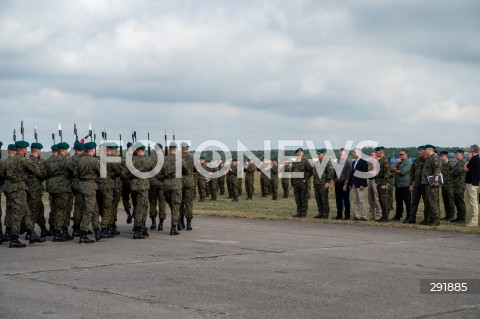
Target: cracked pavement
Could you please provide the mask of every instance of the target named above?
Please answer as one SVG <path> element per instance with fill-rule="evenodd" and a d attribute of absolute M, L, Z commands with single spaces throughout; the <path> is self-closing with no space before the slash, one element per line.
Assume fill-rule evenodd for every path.
<path fill-rule="evenodd" d="M 119 224 L 120 236 L 89 245 L 80 245 L 76 242 L 54 243 L 49 239 L 46 243 L 30 245 L 25 249 L 8 249 L 6 244 L 0 245 L 0 318 L 85 318 L 95 316 L 106 318 L 141 318 L 162 317 L 185 318 L 216 317 L 243 318 L 346 318 L 480 318 L 480 295 L 420 295 L 419 279 L 480 279 L 480 236 L 463 234 L 410 229 L 298 222 L 195 217 L 193 232 L 181 232 L 181 236 L 169 236 L 167 231 L 162 232 L 152 231 L 149 240 L 131 240 L 131 227 L 122 220 Z"/>

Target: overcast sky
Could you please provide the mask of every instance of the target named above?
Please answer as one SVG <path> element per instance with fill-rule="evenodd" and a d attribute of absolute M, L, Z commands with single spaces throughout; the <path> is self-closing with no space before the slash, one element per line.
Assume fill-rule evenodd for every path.
<path fill-rule="evenodd" d="M 111 137 L 130 136 L 133 126 L 139 138 L 146 137 L 148 130 L 152 139 L 162 141 L 165 128 L 170 134 L 174 128 L 177 139 L 192 139 L 194 147 L 205 140 L 218 139 L 234 149 L 237 138 L 253 149 L 262 148 L 264 139 L 271 139 L 274 149 L 278 139 L 310 139 L 320 148 L 325 140 L 331 140 L 335 148 L 343 146 L 347 140 L 373 139 L 386 146 L 412 146 L 429 143 L 442 146 L 465 146 L 479 142 L 480 91 L 480 1 L 443 0 L 419 1 L 342 1 L 294 0 L 250 1 L 203 0 L 71 1 L 0 1 L 0 141 L 11 143 L 13 128 L 19 129 L 21 119 L 26 123 L 26 140 L 33 140 L 33 125 L 38 127 L 41 143 L 51 145 L 51 132 L 61 121 L 67 141 L 73 142 L 73 122 L 77 123 L 81 136 L 86 134 L 90 122 L 99 133 L 103 125 Z"/>

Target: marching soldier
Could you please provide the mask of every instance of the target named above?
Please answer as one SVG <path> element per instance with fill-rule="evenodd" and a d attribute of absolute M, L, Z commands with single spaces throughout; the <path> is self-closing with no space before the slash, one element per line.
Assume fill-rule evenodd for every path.
<path fill-rule="evenodd" d="M 74 198 L 73 224 L 72 228 L 73 228 L 73 237 L 81 237 L 80 228 L 80 224 L 82 217 L 81 215 L 83 211 L 83 204 L 84 200 L 83 196 L 79 191 L 79 180 L 77 175 L 78 171 L 77 169 L 80 158 L 82 157 L 85 149 L 84 144 L 81 143 L 77 141 L 74 144 L 74 154 L 71 158 L 72 162 L 75 164 L 75 168 L 72 180 L 72 191 Z"/>
<path fill-rule="evenodd" d="M 73 239 L 68 232 L 68 227 L 70 223 L 69 196 L 72 190 L 71 185 L 70 178 L 73 174 L 75 169 L 75 165 L 70 158 L 67 158 L 69 146 L 67 142 L 62 142 L 57 144 L 58 150 L 58 155 L 45 162 L 49 178 L 47 184 L 48 190 L 52 198 L 52 203 L 54 206 L 55 212 L 54 227 L 55 231 L 53 241 L 65 241 Z"/>
<path fill-rule="evenodd" d="M 388 159 L 384 154 L 385 148 L 382 146 L 374 148 L 378 157 L 379 167 L 380 165 L 380 170 L 376 177 L 376 180 L 379 198 L 382 211 L 382 217 L 376 221 L 381 222 L 387 222 L 388 220 L 390 208 L 390 203 L 388 198 L 389 192 L 389 188 L 394 186 L 390 184 L 390 178 L 391 170 L 390 163 Z"/>
<path fill-rule="evenodd" d="M 29 237 L 29 243 L 44 242 L 46 239 L 38 237 L 34 230 L 34 224 L 31 219 L 31 215 L 27 203 L 27 186 L 26 182 L 29 174 L 34 174 L 42 177 L 40 170 L 33 161 L 25 157 L 29 143 L 25 141 L 18 141 L 15 143 L 16 149 L 16 155 L 9 160 L 5 161 L 0 174 L 9 182 L 5 190 L 9 194 L 8 198 L 11 205 L 11 223 L 10 248 L 22 248 L 27 246 L 18 240 L 21 222 L 24 221 Z"/>
<path fill-rule="evenodd" d="M 117 229 L 116 223 L 117 219 L 118 208 L 122 195 L 122 182 L 121 175 L 120 175 L 116 177 L 115 176 L 114 182 L 113 195 L 112 214 L 113 220 L 113 224 L 109 231 L 111 232 L 109 233 L 115 236 L 120 235 L 120 233 Z M 118 147 L 117 147 L 113 149 L 113 156 L 118 156 Z M 124 164 L 120 163 L 120 169 L 123 170 L 123 165 Z"/>
<path fill-rule="evenodd" d="M 165 195 L 166 200 L 171 210 L 171 226 L 170 235 L 178 235 L 179 233 L 177 228 L 177 224 L 179 219 L 179 211 L 182 200 L 182 180 L 181 176 L 187 172 L 187 166 L 184 160 L 182 160 L 181 167 L 182 171 L 177 174 L 176 167 L 176 157 L 177 147 L 175 143 L 171 143 L 169 147 L 169 154 L 166 158 L 162 172 L 162 177 L 164 185 Z"/>
<path fill-rule="evenodd" d="M 422 225 L 435 226 L 440 225 L 439 218 L 439 176 L 441 173 L 440 167 L 441 167 L 440 161 L 438 157 L 435 153 L 435 147 L 432 145 L 425 145 L 426 151 L 426 157 L 425 162 L 422 173 L 422 187 L 424 188 L 425 200 L 425 219 L 421 223 Z M 432 183 L 429 182 L 428 177 L 433 176 L 434 179 Z"/>
<path fill-rule="evenodd" d="M 316 165 L 314 168 L 314 182 L 313 180 L 315 196 L 317 204 L 318 214 L 313 217 L 318 218 L 328 219 L 330 209 L 328 196 L 330 184 L 333 180 L 332 179 L 332 173 L 333 167 L 329 159 L 324 168 L 323 172 L 318 171 Z M 324 164 L 325 158 L 326 149 L 318 149 L 317 152 L 320 167 Z"/>
<path fill-rule="evenodd" d="M 10 241 L 11 239 L 12 216 L 12 209 L 10 197 L 9 192 L 8 194 L 7 189 L 9 189 L 9 180 L 4 177 L 4 184 L 3 188 L 6 199 L 5 223 L 6 228 L 5 235 L 5 241 Z M 13 158 L 16 154 L 16 148 L 15 144 L 9 144 L 7 148 L 8 156 L 8 157 L 4 162 L 3 160 L 3 165 L 6 165 L 9 161 L 13 160 Z"/>
<path fill-rule="evenodd" d="M 163 224 L 166 217 L 166 204 L 163 186 L 163 183 L 161 179 L 161 172 L 158 172 L 155 176 L 149 179 L 150 183 L 149 197 L 150 211 L 150 216 L 152 223 L 150 229 L 154 230 L 163 231 Z M 157 143 L 154 148 L 155 150 L 153 157 L 152 155 L 152 160 L 155 166 L 157 163 L 158 157 L 164 157 L 164 152 L 163 145 Z M 158 214 L 159 219 L 158 230 L 156 227 L 156 218 Z M 158 211 L 156 210 L 158 205 Z"/>
<path fill-rule="evenodd" d="M 233 203 L 234 202 L 238 202 L 238 193 L 237 172 L 237 161 L 236 159 L 232 159 L 229 171 L 227 173 L 227 183 L 231 183 L 232 198 Z"/>
<path fill-rule="evenodd" d="M 123 178 L 122 181 L 122 201 L 125 211 L 127 215 L 127 224 L 131 224 L 132 222 L 133 217 L 131 211 L 130 197 L 132 193 L 131 186 L 131 180 L 127 178 Z M 134 145 L 130 142 L 128 142 L 127 145 L 127 154 L 132 154 L 133 152 L 132 145 Z M 124 170 L 126 169 L 125 164 L 125 162 L 123 162 L 124 166 Z M 135 211 L 135 206 L 134 208 L 134 213 Z"/>
<path fill-rule="evenodd" d="M 251 200 L 253 199 L 254 191 L 254 176 L 256 168 L 251 159 L 248 159 L 247 164 L 244 168 L 245 176 L 245 187 L 247 195 L 247 200 Z"/>
<path fill-rule="evenodd" d="M 184 219 L 186 216 L 187 222 L 186 230 L 192 230 L 191 222 L 193 217 L 193 211 L 194 189 L 193 191 L 194 183 L 193 175 L 194 165 L 194 161 L 193 157 L 189 151 L 189 146 L 186 142 L 181 144 L 182 154 L 182 158 L 186 165 L 185 171 L 182 175 L 182 200 L 179 212 L 180 212 L 180 219 L 178 225 L 180 231 L 180 227 L 185 230 L 185 224 Z"/>
<path fill-rule="evenodd" d="M 308 210 L 308 206 L 307 187 L 306 182 L 311 174 L 312 168 L 308 161 L 303 157 L 305 151 L 301 148 L 298 148 L 295 152 L 297 156 L 297 161 L 293 162 L 291 172 L 294 173 L 303 173 L 303 177 L 294 177 L 292 174 L 291 180 L 291 184 L 294 191 L 295 200 L 297 209 L 297 213 L 293 217 L 305 218 Z"/>
<path fill-rule="evenodd" d="M 452 184 L 452 175 L 453 165 L 449 162 L 448 155 L 447 151 L 440 152 L 441 168 L 444 183 L 442 184 L 441 189 L 444 206 L 445 212 L 445 216 L 442 220 L 450 221 L 454 219 L 455 212 L 454 191 Z"/>
<path fill-rule="evenodd" d="M 457 213 L 457 218 L 451 221 L 452 223 L 461 224 L 466 224 L 466 207 L 464 197 L 465 190 L 466 186 L 465 181 L 466 172 L 464 171 L 464 167 L 466 163 L 464 159 L 464 149 L 458 149 L 455 154 L 457 162 L 453 167 L 451 171 L 452 184 L 454 191 L 454 203 L 456 207 Z"/>

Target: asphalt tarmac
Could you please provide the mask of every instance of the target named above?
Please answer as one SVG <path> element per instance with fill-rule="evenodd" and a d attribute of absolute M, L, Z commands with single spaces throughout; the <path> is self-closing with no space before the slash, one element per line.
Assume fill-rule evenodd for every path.
<path fill-rule="evenodd" d="M 123 218 L 119 225 L 120 236 L 91 244 L 78 244 L 77 240 L 64 243 L 53 243 L 50 237 L 46 243 L 30 245 L 23 249 L 8 249 L 8 242 L 0 245 L 0 318 L 200 318 L 204 317 L 235 318 L 480 318 L 480 294 L 420 294 L 420 279 L 480 279 L 480 237 L 477 235 L 380 227 L 204 217 L 196 217 L 193 221 L 194 231 L 182 231 L 179 236 L 169 236 L 167 231 L 151 231 L 150 239 L 132 240 L 131 225 L 127 225 Z"/>

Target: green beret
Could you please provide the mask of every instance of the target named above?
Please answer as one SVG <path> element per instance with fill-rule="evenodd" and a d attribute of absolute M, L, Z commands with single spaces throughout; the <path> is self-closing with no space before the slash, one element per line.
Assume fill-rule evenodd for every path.
<path fill-rule="evenodd" d="M 84 151 L 85 149 L 85 145 L 83 143 L 77 142 L 74 145 L 74 149 L 78 151 Z"/>
<path fill-rule="evenodd" d="M 128 142 L 127 144 L 127 148 L 130 148 L 133 144 L 134 143 Z"/>
<path fill-rule="evenodd" d="M 384 146 L 379 146 L 375 148 L 375 151 L 385 150 Z"/>
<path fill-rule="evenodd" d="M 7 149 L 10 151 L 16 151 L 17 148 L 15 144 L 9 144 Z"/>
<path fill-rule="evenodd" d="M 54 151 L 58 151 L 58 146 L 59 145 L 55 144 L 51 146 L 51 150 Z"/>
<path fill-rule="evenodd" d="M 15 141 L 15 146 L 18 148 L 26 148 L 30 146 L 30 144 L 28 142 L 24 141 L 17 141 L 16 143 Z"/>
<path fill-rule="evenodd" d="M 42 148 L 43 150 L 43 145 L 41 143 L 35 142 L 31 144 L 31 148 L 33 149 L 33 148 L 41 150 Z"/>
<path fill-rule="evenodd" d="M 462 149 L 458 149 L 454 152 L 456 153 L 460 153 L 464 154 L 464 150 Z"/>
<path fill-rule="evenodd" d="M 426 149 L 424 145 L 420 145 L 422 146 L 418 146 L 418 150 L 425 150 Z"/>
<path fill-rule="evenodd" d="M 448 155 L 448 152 L 446 151 L 442 151 L 441 150 L 440 155 Z"/>
<path fill-rule="evenodd" d="M 296 149 L 295 153 L 302 152 L 304 152 L 303 148 L 300 148 Z"/>
<path fill-rule="evenodd" d="M 88 142 L 84 144 L 84 146 L 85 150 L 89 150 L 94 149 L 98 146 L 97 145 L 95 142 Z"/>
<path fill-rule="evenodd" d="M 232 158 L 232 162 L 236 162 L 238 160 L 236 158 Z"/>
<path fill-rule="evenodd" d="M 135 143 L 134 146 L 136 149 L 136 150 L 140 150 L 144 151 L 145 149 L 145 145 L 144 145 L 141 143 Z"/>
<path fill-rule="evenodd" d="M 185 142 L 182 142 L 181 145 L 181 147 L 187 147 L 188 149 L 189 145 Z"/>
<path fill-rule="evenodd" d="M 3 144 L 0 140 L 0 149 L 3 145 Z"/>
<path fill-rule="evenodd" d="M 175 142 L 171 142 L 169 145 L 169 148 L 177 148 L 177 144 Z"/>
<path fill-rule="evenodd" d="M 200 159 L 201 160 L 205 160 L 205 157 L 201 156 Z"/>
<path fill-rule="evenodd" d="M 57 145 L 59 149 L 69 150 L 68 149 L 70 148 L 69 144 L 65 142 L 60 142 L 62 143 L 58 143 Z"/>
<path fill-rule="evenodd" d="M 322 148 L 323 149 L 317 149 L 317 154 L 325 154 L 326 153 L 326 149 Z"/>
<path fill-rule="evenodd" d="M 107 143 L 103 144 L 104 147 L 105 145 L 107 149 L 117 149 L 118 147 L 118 145 L 112 142 L 113 143 Z"/>
<path fill-rule="evenodd" d="M 274 162 L 278 162 L 279 161 L 275 158 L 274 158 L 270 161 Z"/>
<path fill-rule="evenodd" d="M 425 149 L 431 148 L 435 150 L 435 146 L 434 146 L 430 144 L 426 144 L 425 147 Z"/>
<path fill-rule="evenodd" d="M 163 145 L 159 143 L 158 143 L 153 147 L 156 149 L 163 149 Z"/>

